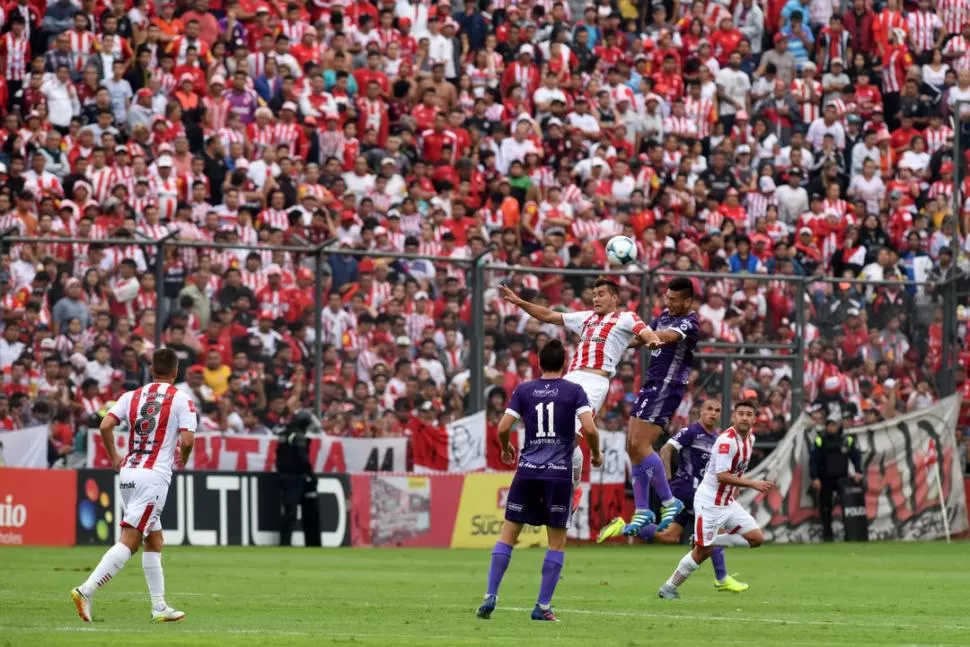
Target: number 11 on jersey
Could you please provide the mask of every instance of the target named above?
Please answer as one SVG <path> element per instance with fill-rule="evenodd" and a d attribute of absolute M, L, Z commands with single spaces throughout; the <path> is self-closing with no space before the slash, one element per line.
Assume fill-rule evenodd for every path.
<path fill-rule="evenodd" d="M 536 404 L 537 427 L 536 438 L 555 437 L 554 424 L 554 401 L 546 403 L 540 403 Z"/>

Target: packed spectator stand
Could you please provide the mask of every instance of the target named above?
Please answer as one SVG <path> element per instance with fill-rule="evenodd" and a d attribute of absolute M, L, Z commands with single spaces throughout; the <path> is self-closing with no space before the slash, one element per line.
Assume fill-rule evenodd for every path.
<path fill-rule="evenodd" d="M 578 4 L 551 0 L 432 2 L 199 0 L 192 2 L 16 0 L 1 11 L 0 229 L 3 233 L 0 429 L 51 423 L 51 460 L 85 451 L 82 437 L 120 393 L 148 380 L 147 359 L 159 342 L 182 357 L 179 385 L 198 403 L 203 430 L 266 435 L 296 409 L 319 405 L 325 433 L 340 436 L 398 436 L 422 433 L 471 412 L 482 399 L 492 426 L 515 385 L 537 373 L 536 348 L 564 331 L 539 324 L 497 297 L 499 282 L 553 308 L 588 309 L 591 283 L 606 267 L 603 244 L 616 233 L 636 238 L 642 265 L 616 275 L 630 304 L 646 318 L 660 311 L 666 272 L 693 272 L 707 351 L 744 353 L 740 359 L 702 359 L 675 425 L 688 420 L 704 398 L 727 392 L 759 399 L 761 432 L 778 436 L 804 407 L 860 424 L 926 407 L 953 389 L 970 396 L 966 326 L 969 210 L 961 204 L 970 135 L 970 1 L 766 0 Z M 600 424 L 623 429 L 639 384 L 642 360 L 632 349 L 616 374 Z M 799 364 L 771 359 L 787 343 L 805 354 Z M 731 385 L 718 383 L 730 361 Z M 970 424 L 968 407 L 957 432 Z"/>

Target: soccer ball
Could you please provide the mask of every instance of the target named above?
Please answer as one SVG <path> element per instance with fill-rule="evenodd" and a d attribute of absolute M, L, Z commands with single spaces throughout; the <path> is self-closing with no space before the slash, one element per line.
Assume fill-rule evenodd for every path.
<path fill-rule="evenodd" d="M 637 255 L 637 249 L 635 241 L 630 237 L 619 235 L 612 238 L 607 242 L 606 249 L 606 253 L 607 259 L 612 266 L 624 266 L 636 261 Z"/>

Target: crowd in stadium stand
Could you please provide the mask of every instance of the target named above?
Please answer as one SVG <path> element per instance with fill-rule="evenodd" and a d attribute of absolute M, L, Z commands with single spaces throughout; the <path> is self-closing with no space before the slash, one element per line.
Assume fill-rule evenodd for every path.
<path fill-rule="evenodd" d="M 146 383 L 158 312 L 163 342 L 182 358 L 178 383 L 198 404 L 204 430 L 264 435 L 322 391 L 324 430 L 333 435 L 388 436 L 418 433 L 468 413 L 471 304 L 467 263 L 354 255 L 355 250 L 468 260 L 487 252 L 484 342 L 489 423 L 494 423 L 513 387 L 537 373 L 537 348 L 563 330 L 542 325 L 500 300 L 493 287 L 504 281 L 528 299 L 570 310 L 589 308 L 591 283 L 605 266 L 604 242 L 616 233 L 632 236 L 653 276 L 650 303 L 640 303 L 642 271 L 618 277 L 630 304 L 647 318 L 662 307 L 663 269 L 716 272 L 719 278 L 694 282 L 705 339 L 748 351 L 733 368 L 734 394 L 758 398 L 760 431 L 780 435 L 792 419 L 792 364 L 762 360 L 750 343 L 806 341 L 805 396 L 809 410 L 862 424 L 933 405 L 944 352 L 958 356 L 957 390 L 970 396 L 964 308 L 960 307 L 955 347 L 944 348 L 940 283 L 969 268 L 968 209 L 954 215 L 955 145 L 970 151 L 970 0 L 705 0 L 667 2 L 524 0 L 263 1 L 17 0 L 2 8 L 0 46 L 0 228 L 44 241 L 4 243 L 0 281 L 2 315 L 0 429 L 51 421 L 53 455 L 78 452 L 79 439 L 122 391 Z M 616 376 L 601 419 L 605 428 L 623 428 L 639 385 L 641 364 L 632 349 Z M 313 256 L 265 246 L 309 247 L 336 238 L 325 265 L 323 328 L 314 329 Z M 721 392 L 719 364 L 702 360 L 675 425 L 689 419 L 701 400 Z M 97 243 L 99 239 L 154 241 L 171 232 L 181 241 L 225 243 L 231 247 L 156 247 Z M 775 276 L 827 277 L 806 283 L 805 304 L 795 304 L 799 286 Z M 322 375 L 313 375 L 314 335 L 324 342 Z M 589 269 L 585 276 L 529 272 L 531 267 Z M 797 330 L 795 307 L 805 307 L 808 326 Z M 159 304 L 154 267 L 163 264 Z"/>

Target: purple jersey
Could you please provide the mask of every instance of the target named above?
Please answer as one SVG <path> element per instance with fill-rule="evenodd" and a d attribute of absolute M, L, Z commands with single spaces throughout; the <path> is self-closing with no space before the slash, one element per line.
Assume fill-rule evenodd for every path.
<path fill-rule="evenodd" d="M 693 356 L 699 337 L 699 323 L 696 315 L 693 311 L 682 317 L 672 316 L 667 309 L 650 324 L 653 331 L 674 330 L 683 337 L 679 342 L 668 344 L 652 352 L 647 374 L 647 382 L 661 382 L 665 384 L 682 385 L 687 384 L 693 360 Z"/>
<path fill-rule="evenodd" d="M 712 447 L 718 432 L 708 433 L 699 423 L 695 422 L 683 428 L 667 442 L 672 445 L 678 450 L 678 461 L 671 484 L 672 488 L 675 483 L 691 490 L 695 490 L 702 478 L 709 459 Z"/>
<path fill-rule="evenodd" d="M 585 392 L 581 386 L 563 379 L 539 380 L 530 381 L 520 385 L 516 388 L 505 412 L 524 422 L 525 438 L 520 456 L 517 473 L 528 477 L 558 480 L 571 480 L 572 455 L 576 436 L 575 420 L 578 415 L 591 409 Z"/>

